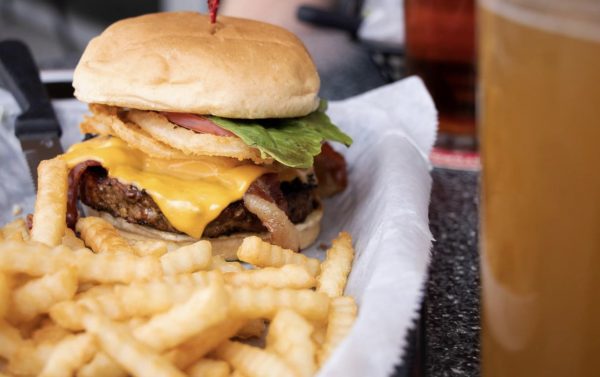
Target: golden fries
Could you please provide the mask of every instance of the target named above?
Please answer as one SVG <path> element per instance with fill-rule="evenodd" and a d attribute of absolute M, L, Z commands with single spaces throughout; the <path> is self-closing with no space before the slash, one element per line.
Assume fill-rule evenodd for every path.
<path fill-rule="evenodd" d="M 289 365 L 296 370 L 297 374 L 302 377 L 309 377 L 313 375 L 317 369 L 316 360 L 316 347 L 312 340 L 313 326 L 301 316 L 293 311 L 287 309 L 283 309 L 277 313 L 270 325 L 267 340 L 267 349 L 277 354 Z"/>
<path fill-rule="evenodd" d="M 284 376 L 305 377 L 314 375 L 349 331 L 356 316 L 356 305 L 351 297 L 342 296 L 353 254 L 350 237 L 343 233 L 334 242 L 322 267 L 318 260 L 267 243 L 256 237 L 246 237 L 238 251 L 240 259 L 255 266 L 246 270 L 239 262 L 229 262 L 212 254 L 210 242 L 202 241 L 179 247 L 161 241 L 127 240 L 108 223 L 100 218 L 89 217 L 78 221 L 77 226 L 81 239 L 72 230 L 56 227 L 53 231 L 39 233 L 45 242 L 31 240 L 23 222 L 14 222 L 0 231 L 0 362 L 10 375 L 71 376 L 183 376 L 184 372 L 191 376 Z M 263 338 L 266 334 L 266 348 L 260 348 L 240 343 L 231 339 Z M 57 229 L 62 231 L 57 244 L 54 238 Z"/>
<path fill-rule="evenodd" d="M 246 286 L 258 288 L 264 287 L 281 288 L 301 289 L 306 288 L 311 288 L 315 286 L 316 281 L 302 265 L 285 265 L 279 268 L 271 267 L 266 267 L 261 269 L 251 270 L 247 270 L 240 272 L 230 272 L 224 274 L 225 280 L 228 284 L 239 286 Z"/>
<path fill-rule="evenodd" d="M 101 218 L 92 216 L 81 218 L 77 221 L 76 228 L 84 242 L 96 253 L 123 253 L 134 254 L 134 250 L 125 239 L 121 237 L 116 229 L 108 222 Z"/>
<path fill-rule="evenodd" d="M 174 251 L 167 253 L 160 257 L 160 261 L 164 275 L 173 275 L 192 272 L 200 270 L 204 270 L 209 268 L 212 262 L 212 252 L 210 242 L 202 240 L 188 246 L 184 246 Z"/>
<path fill-rule="evenodd" d="M 280 267 L 287 264 L 298 264 L 304 266 L 312 276 L 316 276 L 320 268 L 320 261 L 316 259 L 307 257 L 299 253 L 270 244 L 255 236 L 251 236 L 244 239 L 237 252 L 237 255 L 240 260 L 254 265 L 260 267 Z"/>
<path fill-rule="evenodd" d="M 282 289 L 264 288 L 260 289 L 245 287 L 230 287 L 231 304 L 231 310 L 233 315 L 251 319 L 256 318 L 272 319 L 278 310 L 285 308 L 291 309 L 296 311 L 308 319 L 319 322 L 323 322 L 327 319 L 330 299 L 324 294 L 315 292 L 311 290 L 302 290 Z"/>
<path fill-rule="evenodd" d="M 351 269 L 354 252 L 352 246 L 352 239 L 348 233 L 342 231 L 333 242 L 332 247 L 328 250 L 326 259 L 321 266 L 321 272 L 317 279 L 317 291 L 322 292 L 333 298 L 342 295 L 345 287 L 348 275 Z"/>
<path fill-rule="evenodd" d="M 59 245 L 65 233 L 66 223 L 68 172 L 67 166 L 65 162 L 59 158 L 42 161 L 38 167 L 38 189 L 33 219 L 33 224 L 31 232 L 31 239 L 35 241 L 43 243 L 49 246 L 54 246 Z"/>
<path fill-rule="evenodd" d="M 226 361 L 245 375 L 249 377 L 283 377 L 288 376 L 292 377 L 296 375 L 292 369 L 278 356 L 270 352 L 248 345 L 233 341 L 224 341 L 213 353 L 219 358 Z"/>
<path fill-rule="evenodd" d="M 230 370 L 229 364 L 223 361 L 216 360 L 210 359 L 201 359 L 185 371 L 191 377 L 229 377 L 231 368 Z"/>
<path fill-rule="evenodd" d="M 55 273 L 36 279 L 30 281 L 14 291 L 12 301 L 14 306 L 11 318 L 13 322 L 25 322 L 30 320 L 39 314 L 48 312 L 53 305 L 61 301 L 68 300 L 73 297 L 77 289 L 77 271 L 73 268 L 65 268 Z"/>
<path fill-rule="evenodd" d="M 353 297 L 343 296 L 332 300 L 331 309 L 329 316 L 329 322 L 326 333 L 324 343 L 318 356 L 319 365 L 323 365 L 340 342 L 344 339 L 351 329 L 357 314 L 357 307 Z"/>
<path fill-rule="evenodd" d="M 186 376 L 171 364 L 166 358 L 157 353 L 152 348 L 137 340 L 133 337 L 125 325 L 118 324 L 100 316 L 90 315 L 86 315 L 83 320 L 86 331 L 95 336 L 104 352 L 125 369 L 134 376 L 181 377 Z"/>
<path fill-rule="evenodd" d="M 67 377 L 72 376 L 74 372 L 82 366 L 93 357 L 97 349 L 94 338 L 88 334 L 80 334 L 82 335 L 70 336 L 62 340 L 54 349 L 46 363 L 43 370 L 39 375 L 41 377 Z"/>

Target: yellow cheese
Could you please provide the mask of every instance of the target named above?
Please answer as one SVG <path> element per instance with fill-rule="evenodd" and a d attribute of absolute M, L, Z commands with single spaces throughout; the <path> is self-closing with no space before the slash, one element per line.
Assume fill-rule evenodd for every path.
<path fill-rule="evenodd" d="M 115 137 L 102 136 L 74 145 L 61 157 L 70 168 L 82 162 L 89 160 L 97 161 L 108 171 L 108 175 L 126 184 L 130 184 L 148 193 L 174 228 L 195 238 L 200 238 L 207 224 L 213 220 L 231 203 L 241 199 L 253 181 L 269 171 L 266 167 L 255 165 L 250 162 L 220 157 L 201 157 L 191 160 L 169 160 L 151 157 L 138 150 L 128 146 L 124 141 Z"/>

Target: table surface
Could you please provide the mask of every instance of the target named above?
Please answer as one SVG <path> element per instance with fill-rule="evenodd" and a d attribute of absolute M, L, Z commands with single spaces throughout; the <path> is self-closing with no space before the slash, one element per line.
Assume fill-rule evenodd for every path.
<path fill-rule="evenodd" d="M 431 230 L 435 239 L 432 251 L 432 256 L 420 320 L 409 334 L 409 348 L 406 353 L 402 364 L 397 369 L 394 377 L 423 376 L 479 376 L 479 335 L 480 331 L 479 302 L 478 205 L 478 172 L 441 169 L 432 170 L 433 183 L 429 215 Z"/>

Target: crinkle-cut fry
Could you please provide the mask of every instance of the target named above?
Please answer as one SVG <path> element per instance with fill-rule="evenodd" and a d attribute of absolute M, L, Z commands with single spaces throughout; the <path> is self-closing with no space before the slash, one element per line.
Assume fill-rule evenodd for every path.
<path fill-rule="evenodd" d="M 234 370 L 230 376 L 231 377 L 247 377 L 239 370 Z"/>
<path fill-rule="evenodd" d="M 8 323 L 2 319 L 0 319 L 0 357 L 6 359 L 10 359 L 16 351 L 24 342 L 18 329 L 12 326 Z"/>
<path fill-rule="evenodd" d="M 212 258 L 211 269 L 214 270 L 219 270 L 224 273 L 229 272 L 239 272 L 244 271 L 244 267 L 238 262 L 234 262 L 226 261 L 222 256 L 218 255 L 214 255 Z"/>
<path fill-rule="evenodd" d="M 69 229 L 71 228 L 67 228 L 65 229 L 65 233 L 64 235 L 61 244 L 73 250 L 77 250 L 80 249 L 85 248 L 85 244 L 81 239 L 77 237 L 73 230 Z"/>
<path fill-rule="evenodd" d="M 160 281 L 171 284 L 178 284 L 176 285 L 185 284 L 195 286 L 205 286 L 209 284 L 212 277 L 213 271 L 197 271 L 192 273 L 186 273 L 174 275 L 166 275 L 160 278 Z"/>
<path fill-rule="evenodd" d="M 224 341 L 234 336 L 242 327 L 246 321 L 238 318 L 231 318 L 227 320 L 210 327 L 199 333 L 184 343 L 168 352 L 165 356 L 175 365 L 180 369 L 185 370 L 190 366 Z"/>
<path fill-rule="evenodd" d="M 41 276 L 46 274 L 55 272 L 70 264 L 69 257 L 73 253 L 66 253 L 70 249 L 60 246 L 56 248 L 51 248 L 39 243 L 12 241 L 0 242 L 0 270 L 16 273 L 24 273 L 33 276 Z"/>
<path fill-rule="evenodd" d="M 31 280 L 14 291 L 12 297 L 12 304 L 11 319 L 19 323 L 28 321 L 40 314 L 47 313 L 54 304 L 62 301 L 69 300 L 74 296 L 77 289 L 77 269 L 70 267 L 39 278 Z"/>
<path fill-rule="evenodd" d="M 184 273 L 189 273 L 201 270 L 205 270 L 209 268 L 212 262 L 212 249 L 209 241 L 201 240 L 190 245 L 184 246 L 174 251 L 169 252 L 160 257 L 160 262 L 165 275 L 174 275 Z"/>
<path fill-rule="evenodd" d="M 68 188 L 68 169 L 66 163 L 58 157 L 53 159 L 42 161 L 38 167 L 38 189 L 36 199 L 31 232 L 31 239 L 35 241 L 43 243 L 50 246 L 56 246 L 60 244 L 64 235 L 66 227 L 67 194 Z"/>
<path fill-rule="evenodd" d="M 332 246 L 327 251 L 327 255 L 325 260 L 321 265 L 321 272 L 317 279 L 317 291 L 322 292 L 333 298 L 341 296 L 344 291 L 349 273 L 351 269 L 354 255 L 351 236 L 346 232 L 341 232 L 333 242 Z"/>
<path fill-rule="evenodd" d="M 97 350 L 95 340 L 93 336 L 89 334 L 80 334 L 78 335 L 70 336 L 64 339 L 57 344 L 45 365 L 43 371 L 38 375 L 41 377 L 70 377 L 76 371 L 93 357 Z"/>
<path fill-rule="evenodd" d="M 313 326 L 305 319 L 295 312 L 288 309 L 283 309 L 278 312 L 270 323 L 269 330 L 267 337 L 267 350 L 271 351 L 277 354 L 289 365 L 296 370 L 299 376 L 305 377 L 309 377 L 314 375 L 317 369 L 316 360 L 316 347 L 312 340 Z"/>
<path fill-rule="evenodd" d="M 111 359 L 103 352 L 97 352 L 91 361 L 81 367 L 77 372 L 77 377 L 96 377 L 100 376 L 107 377 L 127 377 L 128 373 L 118 364 Z"/>
<path fill-rule="evenodd" d="M 332 300 L 327 330 L 326 332 L 325 341 L 318 355 L 319 365 L 323 365 L 333 352 L 337 346 L 341 343 L 350 331 L 357 316 L 357 306 L 353 298 L 349 296 L 341 296 Z"/>
<path fill-rule="evenodd" d="M 151 348 L 133 337 L 126 325 L 115 323 L 104 317 L 93 315 L 86 315 L 84 318 L 84 325 L 87 331 L 95 336 L 102 349 L 108 356 L 119 364 L 133 376 L 150 376 L 157 377 L 170 376 L 182 377 L 186 376 L 174 366 L 164 357 L 157 353 Z"/>
<path fill-rule="evenodd" d="M 61 327 L 74 331 L 78 331 L 83 329 L 82 319 L 85 313 L 85 309 L 84 306 L 77 302 L 73 301 L 63 301 L 51 307 L 49 313 L 51 318 Z"/>
<path fill-rule="evenodd" d="M 24 241 L 30 239 L 29 231 L 26 224 L 25 220 L 22 218 L 18 218 L 8 223 L 1 228 L 0 229 L 0 235 L 4 236 L 0 238 L 0 239 L 16 241 Z"/>
<path fill-rule="evenodd" d="M 18 347 L 9 360 L 6 370 L 12 375 L 19 376 L 26 376 L 37 375 L 41 372 L 54 349 L 57 342 L 43 342 L 39 344 L 36 344 L 30 340 L 25 341 Z"/>
<path fill-rule="evenodd" d="M 84 242 L 96 253 L 120 253 L 135 254 L 133 247 L 122 237 L 119 234 L 112 224 L 99 217 L 88 216 L 90 217 L 82 217 L 77 221 L 76 228 Z"/>
<path fill-rule="evenodd" d="M 75 299 L 79 299 L 85 297 L 95 297 L 102 294 L 108 293 L 113 291 L 115 285 L 109 284 L 96 284 L 92 282 L 85 283 L 79 284 L 77 294 Z"/>
<path fill-rule="evenodd" d="M 31 340 L 36 344 L 48 342 L 53 343 L 57 343 L 66 337 L 71 334 L 70 332 L 55 323 L 49 319 L 43 321 L 41 325 L 32 333 Z"/>
<path fill-rule="evenodd" d="M 288 249 L 284 249 L 276 245 L 273 245 L 256 236 L 245 237 L 236 254 L 240 260 L 259 267 L 280 267 L 287 264 L 296 264 L 304 266 L 313 277 L 319 273 L 320 263 L 318 259 L 306 257 L 306 256 Z"/>
<path fill-rule="evenodd" d="M 174 127 L 173 123 L 169 122 L 165 116 L 159 113 L 148 111 L 131 110 L 127 115 L 128 119 L 134 122 L 141 127 L 141 129 L 155 139 L 165 143 L 183 152 L 188 155 L 203 156 L 219 156 L 236 158 L 240 160 L 245 159 L 250 159 L 257 163 L 263 164 L 268 163 L 272 163 L 272 159 L 268 158 L 262 158 L 258 149 L 249 146 L 237 137 L 226 137 L 209 134 L 202 134 L 180 127 Z"/>
<path fill-rule="evenodd" d="M 297 376 L 291 367 L 287 364 L 278 356 L 272 353 L 256 347 L 233 341 L 225 341 L 215 349 L 214 353 L 218 358 L 226 361 L 245 375 L 249 377 L 283 377 L 288 376 L 293 377 Z"/>
<path fill-rule="evenodd" d="M 199 289 L 186 301 L 173 307 L 168 311 L 155 316 L 142 326 L 134 330 L 135 337 L 151 347 L 159 351 L 164 351 L 180 344 L 206 329 L 225 320 L 229 310 L 229 298 L 220 274 L 214 274 L 215 278 L 208 287 Z"/>
<path fill-rule="evenodd" d="M 224 276 L 226 283 L 237 286 L 247 286 L 257 288 L 265 287 L 299 289 L 315 287 L 316 282 L 315 278 L 308 272 L 304 266 L 290 264 L 279 267 L 267 267 L 259 269 L 247 270 L 240 272 L 233 272 L 225 273 Z"/>
<path fill-rule="evenodd" d="M 325 294 L 312 291 L 308 289 L 301 290 L 287 289 L 276 289 L 268 287 L 261 288 L 239 287 L 230 287 L 231 306 L 232 314 L 251 319 L 258 318 L 272 319 L 278 310 L 288 308 L 296 311 L 308 319 L 320 322 L 326 321 L 328 315 L 330 299 Z"/>
<path fill-rule="evenodd" d="M 261 319 L 254 319 L 246 322 L 246 323 L 235 335 L 236 337 L 241 339 L 256 338 L 260 338 L 264 334 L 266 327 L 265 321 Z"/>
<path fill-rule="evenodd" d="M 137 256 L 153 256 L 158 258 L 162 256 L 168 252 L 168 246 L 166 242 L 159 240 L 132 240 L 131 243 L 133 247 L 134 251 Z"/>
<path fill-rule="evenodd" d="M 11 280 L 7 274 L 3 272 L 0 272 L 0 318 L 4 318 L 6 316 L 10 303 L 11 284 Z"/>
<path fill-rule="evenodd" d="M 110 253 L 94 254 L 85 249 L 73 251 L 74 256 L 73 263 L 78 267 L 80 281 L 85 282 L 90 281 L 104 283 L 128 283 L 141 280 L 148 280 L 162 276 L 162 269 L 159 260 L 154 257 L 138 257 L 132 254 L 117 253 L 117 254 Z"/>
<path fill-rule="evenodd" d="M 187 375 L 191 377 L 229 377 L 231 369 L 228 363 L 223 361 L 205 358 L 198 361 L 186 370 Z"/>
<path fill-rule="evenodd" d="M 314 327 L 314 330 L 312 336 L 313 341 L 314 341 L 320 348 L 325 341 L 327 327 L 323 325 L 318 325 Z"/>

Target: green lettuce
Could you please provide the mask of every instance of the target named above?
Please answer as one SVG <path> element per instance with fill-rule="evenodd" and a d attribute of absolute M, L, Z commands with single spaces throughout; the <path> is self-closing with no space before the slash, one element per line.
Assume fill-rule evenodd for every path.
<path fill-rule="evenodd" d="M 248 145 L 259 149 L 263 158 L 271 157 L 284 165 L 297 168 L 310 168 L 313 164 L 314 156 L 319 155 L 323 141 L 334 141 L 342 143 L 349 147 L 352 143 L 352 139 L 333 124 L 325 113 L 326 103 L 322 100 L 321 107 L 307 116 L 296 118 L 248 120 L 231 119 L 213 116 L 209 117 L 214 123 L 238 136 Z"/>

